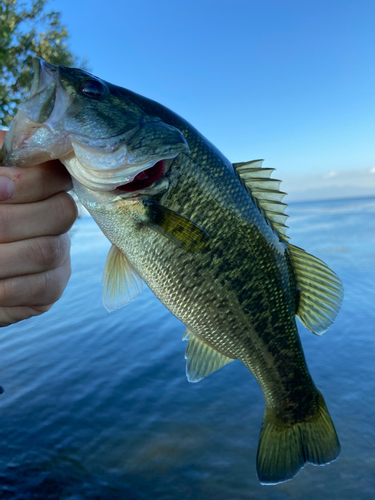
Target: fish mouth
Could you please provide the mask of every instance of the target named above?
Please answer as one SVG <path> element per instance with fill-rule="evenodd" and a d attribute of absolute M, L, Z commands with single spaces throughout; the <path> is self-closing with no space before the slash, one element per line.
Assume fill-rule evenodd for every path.
<path fill-rule="evenodd" d="M 165 172 L 165 160 L 160 160 L 153 166 L 147 169 L 142 171 L 134 177 L 133 181 L 123 185 L 118 186 L 117 190 L 121 192 L 129 193 L 145 189 L 149 187 L 162 177 Z"/>
<path fill-rule="evenodd" d="M 152 158 L 146 157 L 142 155 L 135 155 L 134 152 L 128 150 L 126 143 L 111 152 L 105 152 L 85 146 L 75 141 L 72 141 L 73 151 L 59 159 L 66 167 L 71 175 L 79 182 L 88 188 L 94 191 L 111 191 L 118 190 L 124 193 L 129 193 L 143 189 L 152 185 L 168 170 L 171 163 L 178 153 L 175 150 L 172 154 L 156 155 Z"/>
<path fill-rule="evenodd" d="M 24 116 L 34 124 L 34 128 L 41 127 L 47 128 L 51 133 L 55 132 L 58 125 L 74 100 L 74 95 L 67 93 L 62 87 L 59 80 L 59 67 L 50 64 L 40 58 L 33 58 L 33 67 L 34 73 L 29 96 L 24 102 L 20 104 L 19 109 Z"/>
<path fill-rule="evenodd" d="M 73 101 L 73 97 L 68 95 L 61 87 L 58 80 L 58 67 L 54 66 L 39 58 L 33 58 L 33 66 L 34 74 L 28 98 L 19 105 L 18 111 L 5 138 L 5 146 L 7 153 L 4 160 L 6 165 L 13 166 L 26 167 L 47 161 L 52 159 L 56 159 L 65 154 L 72 148 L 67 134 L 56 134 L 55 129 L 64 114 Z"/>
<path fill-rule="evenodd" d="M 179 129 L 163 122 L 160 118 L 146 115 L 130 106 L 131 111 L 120 116 L 117 112 L 118 127 L 110 128 L 107 123 L 111 116 L 112 100 L 94 101 L 82 93 L 81 82 L 85 82 L 88 78 L 97 79 L 93 75 L 78 69 L 55 66 L 39 58 L 33 58 L 34 75 L 29 96 L 20 106 L 5 140 L 6 148 L 4 164 L 10 166 L 27 167 L 53 159 L 58 159 L 63 163 L 73 178 L 90 190 L 97 191 L 113 191 L 118 190 L 124 194 L 144 189 L 152 185 L 168 170 L 171 161 L 181 153 L 190 151 L 187 141 Z"/>
<path fill-rule="evenodd" d="M 32 63 L 33 61 L 33 79 L 32 81 L 28 99 L 32 98 L 35 94 L 39 93 L 47 88 L 51 83 L 55 83 L 57 78 L 57 67 L 50 64 L 38 57 L 34 57 Z"/>

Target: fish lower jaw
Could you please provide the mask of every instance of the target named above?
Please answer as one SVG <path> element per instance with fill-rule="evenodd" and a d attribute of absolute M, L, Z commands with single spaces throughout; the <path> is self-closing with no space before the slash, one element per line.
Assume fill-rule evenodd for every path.
<path fill-rule="evenodd" d="M 80 183 L 89 189 L 95 191 L 117 191 L 121 193 L 130 193 L 147 188 L 153 184 L 164 174 L 165 160 L 155 161 L 150 167 L 149 163 L 136 166 L 132 165 L 110 170 L 88 168 L 83 166 L 73 152 L 59 158 L 71 175 Z"/>
<path fill-rule="evenodd" d="M 16 115 L 6 136 L 4 143 L 7 153 L 3 164 L 9 166 L 27 167 L 66 155 L 72 148 L 67 136 L 61 134 L 57 134 L 47 125 L 37 123 L 31 120 L 19 110 Z"/>

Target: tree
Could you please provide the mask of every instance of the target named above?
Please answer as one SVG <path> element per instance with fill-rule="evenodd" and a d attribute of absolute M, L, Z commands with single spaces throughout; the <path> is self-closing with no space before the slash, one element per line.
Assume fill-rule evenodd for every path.
<path fill-rule="evenodd" d="M 68 66 L 76 65 L 85 67 L 85 61 L 78 61 L 76 57 L 72 55 L 67 44 L 68 34 L 66 27 L 60 22 L 60 12 L 45 12 L 45 6 L 48 0 L 34 0 L 29 4 L 20 3 L 16 0 L 1 0 L 0 7 L 0 125 L 7 127 L 16 111 L 17 106 L 25 97 L 30 86 L 32 78 L 32 66 L 31 59 L 36 56 L 41 57 L 52 64 Z"/>

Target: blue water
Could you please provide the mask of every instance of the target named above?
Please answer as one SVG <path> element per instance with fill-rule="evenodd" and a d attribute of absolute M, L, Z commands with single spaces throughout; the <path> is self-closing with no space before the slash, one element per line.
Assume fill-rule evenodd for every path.
<path fill-rule="evenodd" d="M 0 384 L 5 390 L 0 399 L 0 499 L 19 499 L 164 499 L 224 500 L 260 499 L 374 499 L 375 491 L 375 198 L 367 199 L 296 203 L 288 207 L 290 234 L 293 242 L 324 260 L 343 280 L 345 291 L 343 307 L 333 327 L 320 338 L 299 326 L 306 357 L 315 382 L 323 392 L 342 444 L 342 456 L 334 463 L 325 467 L 306 466 L 291 482 L 269 487 L 260 486 L 255 473 L 256 452 L 264 407 L 263 396 L 254 378 L 239 361 L 235 361 L 197 384 L 191 384 L 186 381 L 184 353 L 187 344 L 181 341 L 185 329 L 147 289 L 127 307 L 109 314 L 101 304 L 101 276 L 109 244 L 89 217 L 79 220 L 72 231 L 73 276 L 63 297 L 46 315 L 0 330 Z"/>

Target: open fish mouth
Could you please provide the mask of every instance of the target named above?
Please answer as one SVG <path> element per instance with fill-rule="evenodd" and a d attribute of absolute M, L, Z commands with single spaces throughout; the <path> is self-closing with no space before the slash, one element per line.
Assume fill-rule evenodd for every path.
<path fill-rule="evenodd" d="M 157 162 L 150 168 L 143 170 L 138 174 L 137 174 L 133 180 L 126 184 L 118 186 L 117 189 L 125 193 L 129 193 L 142 190 L 149 187 L 162 177 L 165 172 L 166 162 L 165 160 L 161 160 Z"/>
<path fill-rule="evenodd" d="M 125 192 L 133 192 L 150 186 L 160 178 L 165 171 L 165 164 L 169 157 L 160 158 L 156 158 L 140 163 L 131 163 L 126 145 L 121 146 L 116 150 L 110 153 L 104 153 L 84 147 L 73 140 L 73 152 L 61 158 L 62 162 L 76 180 L 90 189 L 97 191 L 105 191 L 119 189 Z M 175 153 L 172 158 L 176 157 Z"/>
<path fill-rule="evenodd" d="M 48 120 L 50 119 L 52 112 L 60 108 L 64 113 L 68 102 L 60 103 L 56 103 L 56 97 L 65 97 L 56 91 L 56 87 L 58 86 L 57 67 L 50 64 L 43 60 L 38 58 L 33 58 L 33 64 L 34 74 L 28 99 L 21 103 L 19 108 L 29 120 L 37 123 L 44 124 L 44 126 L 49 126 Z"/>
<path fill-rule="evenodd" d="M 34 72 L 30 90 L 28 100 L 36 94 L 46 89 L 51 83 L 55 84 L 56 80 L 57 67 L 48 63 L 44 60 L 40 58 L 35 57 L 33 60 L 33 72 Z"/>
<path fill-rule="evenodd" d="M 90 189 L 100 191 L 111 191 L 119 188 L 123 191 L 130 192 L 147 187 L 157 181 L 165 172 L 165 161 L 175 158 L 179 153 L 190 151 L 182 132 L 174 127 L 162 122 L 159 118 L 145 119 L 143 111 L 133 105 L 131 117 L 126 109 L 122 115 L 117 114 L 114 127 L 111 114 L 102 112 L 103 106 L 111 110 L 111 102 L 104 102 L 110 93 L 105 82 L 84 71 L 52 65 L 39 58 L 33 59 L 34 75 L 28 99 L 21 104 L 6 138 L 5 149 L 10 152 L 5 158 L 5 164 L 25 167 L 53 159 L 59 159 L 76 180 Z M 86 82 L 104 89 L 103 96 L 91 96 L 81 90 Z"/>
<path fill-rule="evenodd" d="M 58 68 L 39 58 L 33 58 L 33 64 L 34 74 L 31 86 L 29 97 L 19 105 L 18 111 L 6 136 L 5 143 L 6 151 L 11 152 L 5 156 L 5 164 L 26 167 L 61 157 L 72 149 L 71 141 L 66 133 L 56 133 L 56 126 L 72 103 L 73 99 L 63 90 L 59 84 L 57 73 Z"/>

